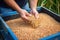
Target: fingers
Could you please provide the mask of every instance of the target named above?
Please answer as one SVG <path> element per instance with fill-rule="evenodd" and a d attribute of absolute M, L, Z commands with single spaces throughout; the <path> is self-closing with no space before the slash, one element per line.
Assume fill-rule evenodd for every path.
<path fill-rule="evenodd" d="M 24 15 L 23 14 L 22 19 L 25 21 L 29 21 L 28 17 Z"/>
<path fill-rule="evenodd" d="M 26 11 L 26 15 L 27 17 L 32 15 L 30 14 Z"/>
<path fill-rule="evenodd" d="M 30 13 L 34 15 L 37 20 L 39 17 L 38 12 L 35 10 L 31 10 L 31 12 Z"/>
<path fill-rule="evenodd" d="M 24 21 L 29 21 L 28 15 L 29 16 L 31 16 L 31 14 L 30 14 L 26 11 L 24 9 L 23 15 L 21 16 Z"/>
<path fill-rule="evenodd" d="M 27 13 L 26 16 L 28 17 L 29 16 L 33 16 L 31 14 Z"/>

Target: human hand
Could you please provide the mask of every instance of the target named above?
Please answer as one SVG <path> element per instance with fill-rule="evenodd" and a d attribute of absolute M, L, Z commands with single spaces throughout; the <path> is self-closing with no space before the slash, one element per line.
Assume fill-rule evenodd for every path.
<path fill-rule="evenodd" d="M 25 21 L 29 21 L 28 16 L 31 16 L 31 14 L 29 14 L 26 10 L 22 9 L 20 12 L 20 14 L 21 18 Z"/>
<path fill-rule="evenodd" d="M 35 18 L 37 18 L 38 20 L 39 16 L 38 13 L 36 9 L 33 9 L 29 12 L 35 16 Z"/>

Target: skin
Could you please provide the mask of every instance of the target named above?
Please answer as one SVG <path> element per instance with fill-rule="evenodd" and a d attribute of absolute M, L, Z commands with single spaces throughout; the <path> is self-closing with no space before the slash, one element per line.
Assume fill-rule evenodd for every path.
<path fill-rule="evenodd" d="M 5 3 L 18 12 L 23 20 L 25 20 L 29 21 L 28 15 L 29 16 L 31 16 L 32 13 L 35 17 L 36 18 L 38 18 L 38 13 L 36 9 L 38 0 L 29 0 L 30 6 L 31 9 L 30 14 L 25 10 L 20 8 L 20 6 L 14 1 L 16 0 L 4 0 Z"/>
<path fill-rule="evenodd" d="M 37 18 L 39 17 L 38 13 L 36 9 L 38 1 L 39 0 L 29 0 L 30 4 L 31 12 L 29 12 L 35 16 L 35 18 Z"/>

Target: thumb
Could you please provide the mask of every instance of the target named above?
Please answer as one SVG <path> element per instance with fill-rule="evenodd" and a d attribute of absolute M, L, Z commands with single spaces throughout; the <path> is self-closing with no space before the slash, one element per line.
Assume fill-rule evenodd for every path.
<path fill-rule="evenodd" d="M 33 16 L 31 14 L 27 13 L 26 16 Z"/>
<path fill-rule="evenodd" d="M 24 15 L 23 17 L 22 15 L 22 19 L 26 21 L 29 21 L 28 17 Z"/>

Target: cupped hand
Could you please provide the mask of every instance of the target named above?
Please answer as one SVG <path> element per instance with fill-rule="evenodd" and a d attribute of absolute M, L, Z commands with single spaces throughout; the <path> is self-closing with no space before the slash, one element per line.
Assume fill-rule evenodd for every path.
<path fill-rule="evenodd" d="M 21 18 L 24 20 L 29 21 L 28 15 L 29 16 L 31 16 L 31 14 L 29 14 L 26 10 L 22 9 L 20 13 Z"/>
<path fill-rule="evenodd" d="M 38 11 L 35 9 L 33 9 L 29 12 L 35 16 L 35 18 L 39 19 L 37 18 L 39 18 Z"/>

